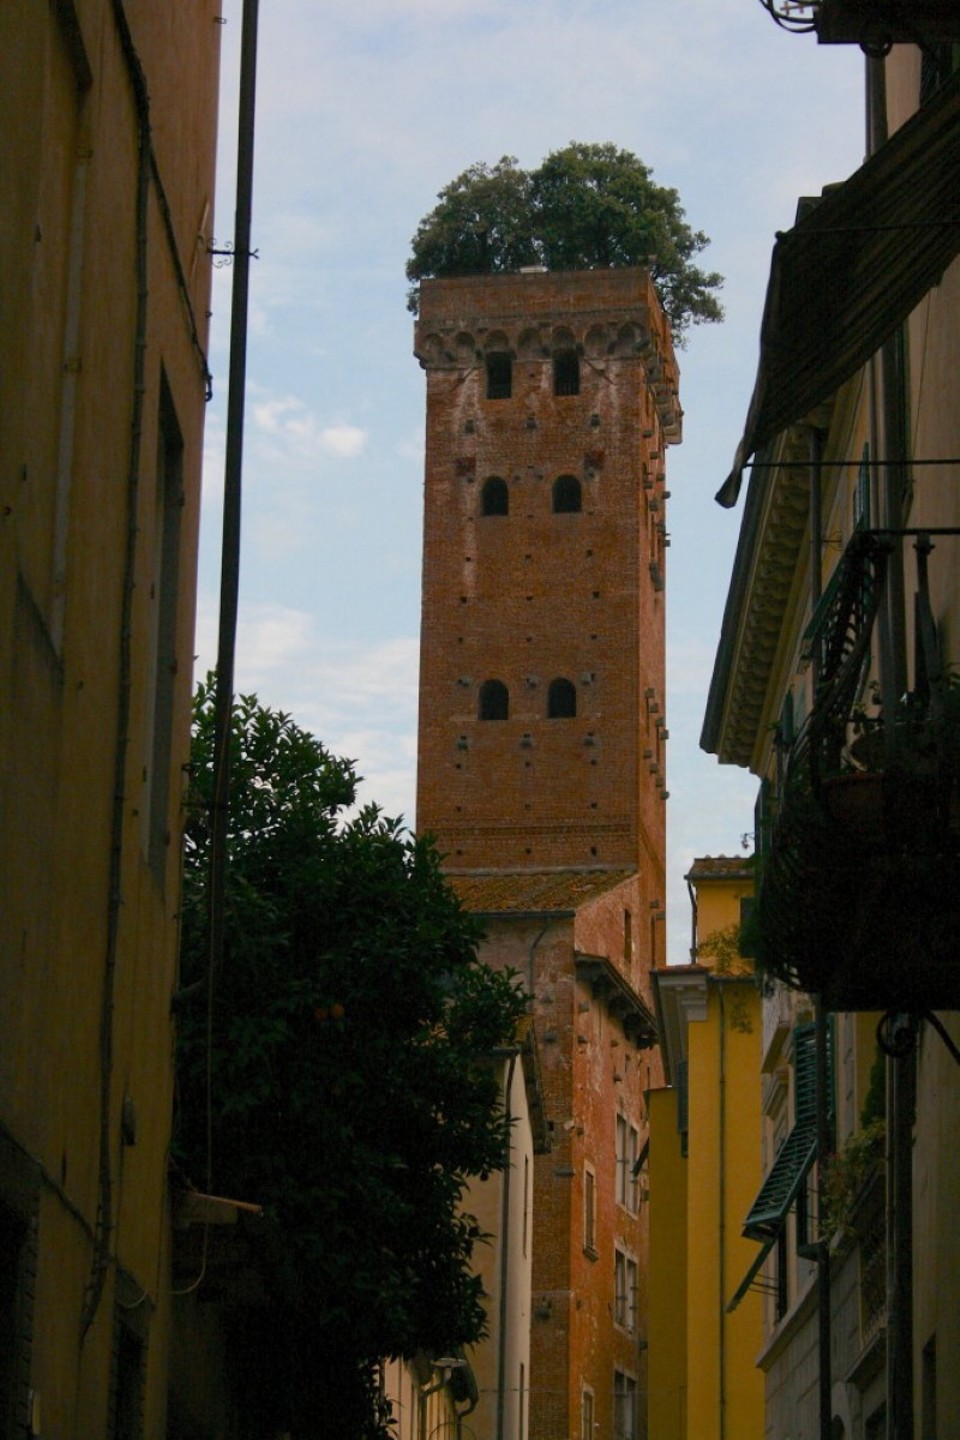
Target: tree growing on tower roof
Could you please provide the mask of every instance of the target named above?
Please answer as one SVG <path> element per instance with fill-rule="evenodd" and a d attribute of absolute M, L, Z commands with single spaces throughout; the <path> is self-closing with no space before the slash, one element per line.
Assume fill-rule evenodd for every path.
<path fill-rule="evenodd" d="M 264 1204 L 267 1220 L 252 1242 L 268 1298 L 229 1320 L 242 1348 L 242 1409 L 252 1437 L 281 1426 L 300 1439 L 355 1440 L 386 1433 L 378 1417 L 374 1367 L 381 1357 L 443 1352 L 481 1337 L 485 1324 L 480 1282 L 469 1266 L 479 1227 L 459 1206 L 468 1179 L 503 1167 L 507 1132 L 489 1052 L 512 1038 L 526 999 L 511 977 L 476 962 L 477 930 L 446 883 L 431 843 L 410 836 L 372 805 L 353 811 L 357 779 L 351 762 L 337 759 L 289 717 L 245 696 L 234 711 L 225 956 L 209 1012 L 197 999 L 182 1008 L 179 1039 L 178 1163 L 196 1180 Z M 182 973 L 186 987 L 204 976 L 207 960 L 206 895 L 214 720 L 210 677 L 196 692 L 191 771 L 193 798 L 185 849 Z M 212 1173 L 208 1171 L 208 1121 L 211 1127 Z"/>
<path fill-rule="evenodd" d="M 538 170 L 522 171 L 514 157 L 505 156 L 492 167 L 478 162 L 439 191 L 437 206 L 419 224 L 405 272 L 413 285 L 408 296 L 408 308 L 416 312 L 419 280 L 445 276 L 507 273 L 535 263 L 555 271 L 644 265 L 649 269 L 672 327 L 674 340 L 681 344 L 690 325 L 721 320 L 724 314 L 714 292 L 723 284 L 719 273 L 702 271 L 692 260 L 709 244 L 708 236 L 689 227 L 676 190 L 655 184 L 650 169 L 635 155 L 612 144 L 573 143 L 548 155 Z"/>

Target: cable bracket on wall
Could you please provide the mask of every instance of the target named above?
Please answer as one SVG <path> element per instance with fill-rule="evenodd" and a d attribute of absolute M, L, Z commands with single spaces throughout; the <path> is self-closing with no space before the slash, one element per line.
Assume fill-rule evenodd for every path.
<path fill-rule="evenodd" d="M 207 252 L 213 259 L 214 268 L 221 268 L 232 265 L 236 253 L 233 242 L 227 241 L 219 246 L 215 237 L 207 247 Z M 258 249 L 245 252 L 249 258 L 256 259 L 260 258 Z"/>

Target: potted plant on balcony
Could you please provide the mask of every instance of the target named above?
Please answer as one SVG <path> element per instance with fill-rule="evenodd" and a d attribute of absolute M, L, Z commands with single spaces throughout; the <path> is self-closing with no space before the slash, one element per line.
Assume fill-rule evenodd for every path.
<path fill-rule="evenodd" d="M 960 968 L 957 963 L 957 937 L 960 933 L 960 682 L 952 675 L 923 695 L 909 696 L 890 722 L 876 705 L 855 707 L 846 719 L 846 736 L 813 727 L 793 753 L 769 852 L 764 859 L 756 912 L 758 973 L 820 995 L 829 1010 L 919 1010 L 960 1008 Z"/>
<path fill-rule="evenodd" d="M 857 1210 L 864 1191 L 875 1175 L 884 1157 L 886 1128 L 884 1117 L 879 1117 L 848 1137 L 825 1166 L 820 1186 L 820 1227 L 823 1238 L 831 1240 L 842 1232 L 857 1236 Z"/>

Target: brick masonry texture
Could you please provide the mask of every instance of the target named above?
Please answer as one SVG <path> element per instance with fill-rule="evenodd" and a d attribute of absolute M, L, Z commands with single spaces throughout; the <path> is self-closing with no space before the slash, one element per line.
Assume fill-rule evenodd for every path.
<path fill-rule="evenodd" d="M 615 1373 L 637 1383 L 636 1440 L 645 1440 L 647 1207 L 617 1203 L 617 1116 L 646 1136 L 646 1089 L 662 1081 L 659 1053 L 635 1027 L 650 1008 L 650 968 L 662 962 L 667 731 L 664 709 L 665 447 L 681 438 L 678 376 L 667 327 L 645 271 L 622 270 L 431 281 L 422 284 L 415 350 L 426 373 L 427 401 L 417 825 L 437 836 L 448 873 L 466 906 L 485 919 L 484 960 L 516 971 L 532 997 L 550 1149 L 535 1165 L 529 1434 L 548 1440 L 579 1434 L 583 1392 L 591 1391 L 598 1434 L 613 1434 Z M 635 1325 L 617 1324 L 614 1257 L 619 1248 L 639 1266 Z M 509 718 L 479 719 L 481 686 L 498 680 L 509 692 Z M 559 678 L 574 686 L 575 715 L 548 718 L 549 686 Z M 555 394 L 555 356 L 578 357 L 579 394 Z M 510 395 L 488 399 L 488 356 L 509 357 Z M 563 475 L 580 483 L 580 510 L 554 509 L 554 484 Z M 586 1174 L 594 1176 L 597 1227 L 593 1247 L 584 1246 Z M 504 484 L 507 513 L 484 513 L 484 484 L 495 476 Z"/>
<path fill-rule="evenodd" d="M 417 828 L 435 833 L 454 866 L 635 864 L 638 853 L 662 856 L 666 776 L 664 692 L 665 445 L 680 434 L 677 374 L 664 322 L 642 270 L 423 282 L 415 350 L 428 374 Z M 553 356 L 564 348 L 580 354 L 580 394 L 553 394 Z M 487 400 L 485 356 L 504 351 L 512 357 L 512 395 Z M 500 680 L 509 691 L 509 719 L 478 720 L 479 688 L 487 680 Z M 575 718 L 546 719 L 548 688 L 557 677 L 571 681 L 577 693 Z M 578 513 L 554 513 L 553 484 L 562 475 L 574 475 L 583 489 Z M 482 514 L 482 485 L 494 475 L 506 481 L 509 514 Z"/>

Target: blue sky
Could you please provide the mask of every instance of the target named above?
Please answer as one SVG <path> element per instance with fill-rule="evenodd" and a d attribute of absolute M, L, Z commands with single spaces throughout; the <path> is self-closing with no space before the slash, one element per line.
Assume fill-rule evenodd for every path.
<path fill-rule="evenodd" d="M 863 58 L 855 47 L 818 47 L 813 36 L 781 32 L 753 0 L 261 0 L 253 243 L 260 255 L 252 272 L 237 688 L 291 714 L 335 752 L 355 759 L 369 798 L 414 821 L 424 385 L 413 351 L 404 272 L 411 237 L 441 187 L 473 162 L 513 154 L 528 168 L 570 141 L 612 142 L 641 156 L 658 183 L 678 189 L 690 224 L 712 237 L 700 263 L 724 274 L 725 323 L 694 329 L 680 357 L 685 443 L 668 451 L 668 509 L 669 949 L 673 961 L 688 958 L 689 909 L 683 876 L 695 854 L 735 853 L 751 826 L 755 781 L 699 752 L 698 739 L 739 521 L 711 500 L 734 455 L 754 380 L 760 319 L 774 234 L 792 224 L 797 198 L 849 175 L 863 159 Z M 231 269 L 215 273 L 211 358 L 216 393 L 207 416 L 197 674 L 213 662 L 215 645 Z M 232 238 L 241 0 L 225 0 L 216 238 Z"/>

